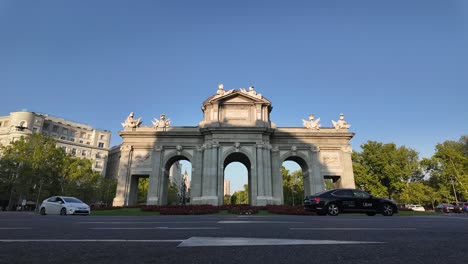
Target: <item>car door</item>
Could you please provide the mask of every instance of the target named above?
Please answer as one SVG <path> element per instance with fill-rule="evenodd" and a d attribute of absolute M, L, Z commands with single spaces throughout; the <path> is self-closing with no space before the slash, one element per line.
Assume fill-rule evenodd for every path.
<path fill-rule="evenodd" d="M 378 205 L 377 206 L 376 202 L 369 193 L 359 190 L 353 190 L 353 193 L 355 197 L 356 203 L 356 208 L 357 210 L 365 212 L 370 211 L 374 211 L 376 210 Z"/>
<path fill-rule="evenodd" d="M 341 189 L 343 190 L 338 190 L 332 193 L 332 195 L 336 197 L 336 199 L 339 203 L 342 211 L 355 211 L 356 209 L 356 203 L 352 191 L 347 189 Z"/>
<path fill-rule="evenodd" d="M 57 212 L 56 213 L 57 207 L 56 209 L 57 201 L 57 197 L 51 197 L 46 201 L 44 206 L 47 214 L 56 214 Z"/>

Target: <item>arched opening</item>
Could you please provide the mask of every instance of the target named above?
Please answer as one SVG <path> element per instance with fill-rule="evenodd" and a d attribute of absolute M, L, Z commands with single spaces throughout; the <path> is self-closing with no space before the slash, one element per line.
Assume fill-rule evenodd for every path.
<path fill-rule="evenodd" d="M 308 189 L 310 185 L 310 181 L 308 173 L 308 167 L 306 163 L 302 158 L 295 156 L 290 157 L 286 158 L 281 167 L 283 190 L 283 203 L 286 205 L 302 205 L 305 193 L 308 193 Z"/>
<path fill-rule="evenodd" d="M 130 195 L 128 205 L 132 206 L 135 205 L 144 205 L 146 204 L 149 179 L 149 175 L 145 174 L 141 174 L 136 175 L 132 175 L 130 184 L 130 188 L 129 195 Z"/>
<path fill-rule="evenodd" d="M 192 165 L 189 159 L 182 155 L 177 155 L 168 160 L 164 168 L 162 182 L 162 190 L 161 194 L 162 202 L 161 204 L 174 205 L 184 205 L 190 203 L 190 185 L 192 170 Z"/>
<path fill-rule="evenodd" d="M 250 168 L 251 166 L 250 161 L 246 155 L 242 153 L 237 152 L 233 153 L 226 157 L 223 168 L 224 168 L 223 174 L 224 186 L 223 190 L 224 204 L 251 204 L 251 185 Z"/>

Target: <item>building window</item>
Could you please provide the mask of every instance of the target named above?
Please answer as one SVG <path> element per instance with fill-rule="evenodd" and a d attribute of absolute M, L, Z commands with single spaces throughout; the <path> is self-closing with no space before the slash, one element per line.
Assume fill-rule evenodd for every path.
<path fill-rule="evenodd" d="M 70 135 L 71 137 L 75 137 L 76 131 L 70 131 Z"/>
<path fill-rule="evenodd" d="M 59 127 L 55 125 L 54 124 L 52 132 L 53 131 L 54 132 L 58 132 L 58 129 Z"/>
<path fill-rule="evenodd" d="M 62 130 L 62 134 L 67 135 L 68 133 L 68 129 L 64 128 Z"/>
<path fill-rule="evenodd" d="M 83 143 L 83 140 L 79 140 L 79 143 Z"/>
<path fill-rule="evenodd" d="M 99 142 L 98 145 L 99 148 L 104 148 L 104 143 L 103 142 Z"/>
<path fill-rule="evenodd" d="M 87 137 L 87 139 L 91 139 L 91 134 L 88 134 Z"/>
<path fill-rule="evenodd" d="M 90 144 L 89 140 L 88 142 L 86 142 L 87 145 L 91 145 Z"/>
<path fill-rule="evenodd" d="M 33 133 L 37 133 L 38 128 L 37 127 L 33 127 L 33 131 L 32 129 Z"/>
<path fill-rule="evenodd" d="M 74 148 L 73 147 L 71 153 L 74 155 L 76 155 L 76 149 Z"/>
<path fill-rule="evenodd" d="M 76 140 L 74 138 L 70 138 L 70 141 L 73 142 Z"/>
<path fill-rule="evenodd" d="M 95 157 L 97 158 L 101 158 L 101 153 L 98 152 L 98 154 L 97 152 Z"/>
<path fill-rule="evenodd" d="M 81 133 L 81 136 L 79 137 L 84 138 L 86 137 L 86 134 L 85 133 Z"/>
<path fill-rule="evenodd" d="M 65 153 L 66 151 L 66 147 L 65 146 L 61 146 L 61 148 Z"/>
<path fill-rule="evenodd" d="M 86 156 L 86 150 L 82 150 L 82 156 Z"/>
<path fill-rule="evenodd" d="M 4 122 L 0 121 L 0 127 L 2 127 L 3 123 Z"/>
<path fill-rule="evenodd" d="M 105 136 L 104 135 L 100 135 L 100 140 L 104 140 L 105 138 Z"/>
<path fill-rule="evenodd" d="M 9 123 L 9 121 L 4 121 L 4 127 L 7 127 Z"/>
<path fill-rule="evenodd" d="M 66 137 L 65 136 L 61 136 L 60 139 L 62 140 L 66 140 Z"/>
<path fill-rule="evenodd" d="M 43 130 L 49 130 L 49 124 L 48 123 L 44 123 L 43 128 Z"/>

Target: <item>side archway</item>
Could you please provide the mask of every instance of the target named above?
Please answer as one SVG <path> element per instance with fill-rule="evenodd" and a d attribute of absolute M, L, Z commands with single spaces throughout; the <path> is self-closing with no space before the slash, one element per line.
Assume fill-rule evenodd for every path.
<path fill-rule="evenodd" d="M 298 173 L 293 171 L 291 175 L 284 175 L 287 177 L 286 181 L 290 185 L 287 189 L 283 184 L 283 202 L 291 204 L 301 204 L 304 194 L 310 194 L 312 181 L 310 173 L 310 166 L 307 161 L 307 157 L 301 153 L 297 153 L 289 152 L 284 154 L 281 158 L 281 165 L 288 161 L 291 161 L 297 164 L 300 168 L 302 172 L 298 174 L 303 176 L 300 178 L 296 178 Z M 284 185 L 285 180 L 284 178 L 283 183 Z"/>

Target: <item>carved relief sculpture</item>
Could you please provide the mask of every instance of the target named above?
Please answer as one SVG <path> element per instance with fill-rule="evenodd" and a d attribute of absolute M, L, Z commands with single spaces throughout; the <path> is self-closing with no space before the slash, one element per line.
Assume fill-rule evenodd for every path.
<path fill-rule="evenodd" d="M 136 128 L 140 126 L 142 122 L 141 123 L 141 118 L 135 119 L 134 118 L 134 114 L 132 111 L 127 118 L 124 123 L 121 123 L 124 128 Z"/>
<path fill-rule="evenodd" d="M 344 114 L 340 114 L 340 118 L 339 120 L 335 122 L 336 121 L 332 120 L 333 125 L 335 129 L 349 129 L 350 127 L 350 125 L 346 123 L 346 121 L 344 119 Z"/>
<path fill-rule="evenodd" d="M 166 119 L 166 115 L 162 113 L 159 120 L 155 118 L 154 118 L 152 122 L 155 129 L 156 128 L 166 128 L 170 126 L 170 119 Z"/>
<path fill-rule="evenodd" d="M 314 115 L 312 114 L 310 115 L 309 116 L 309 121 L 307 121 L 303 119 L 303 123 L 304 127 L 311 129 L 315 129 L 319 130 L 321 125 L 319 122 L 320 120 L 320 118 L 314 120 Z"/>

